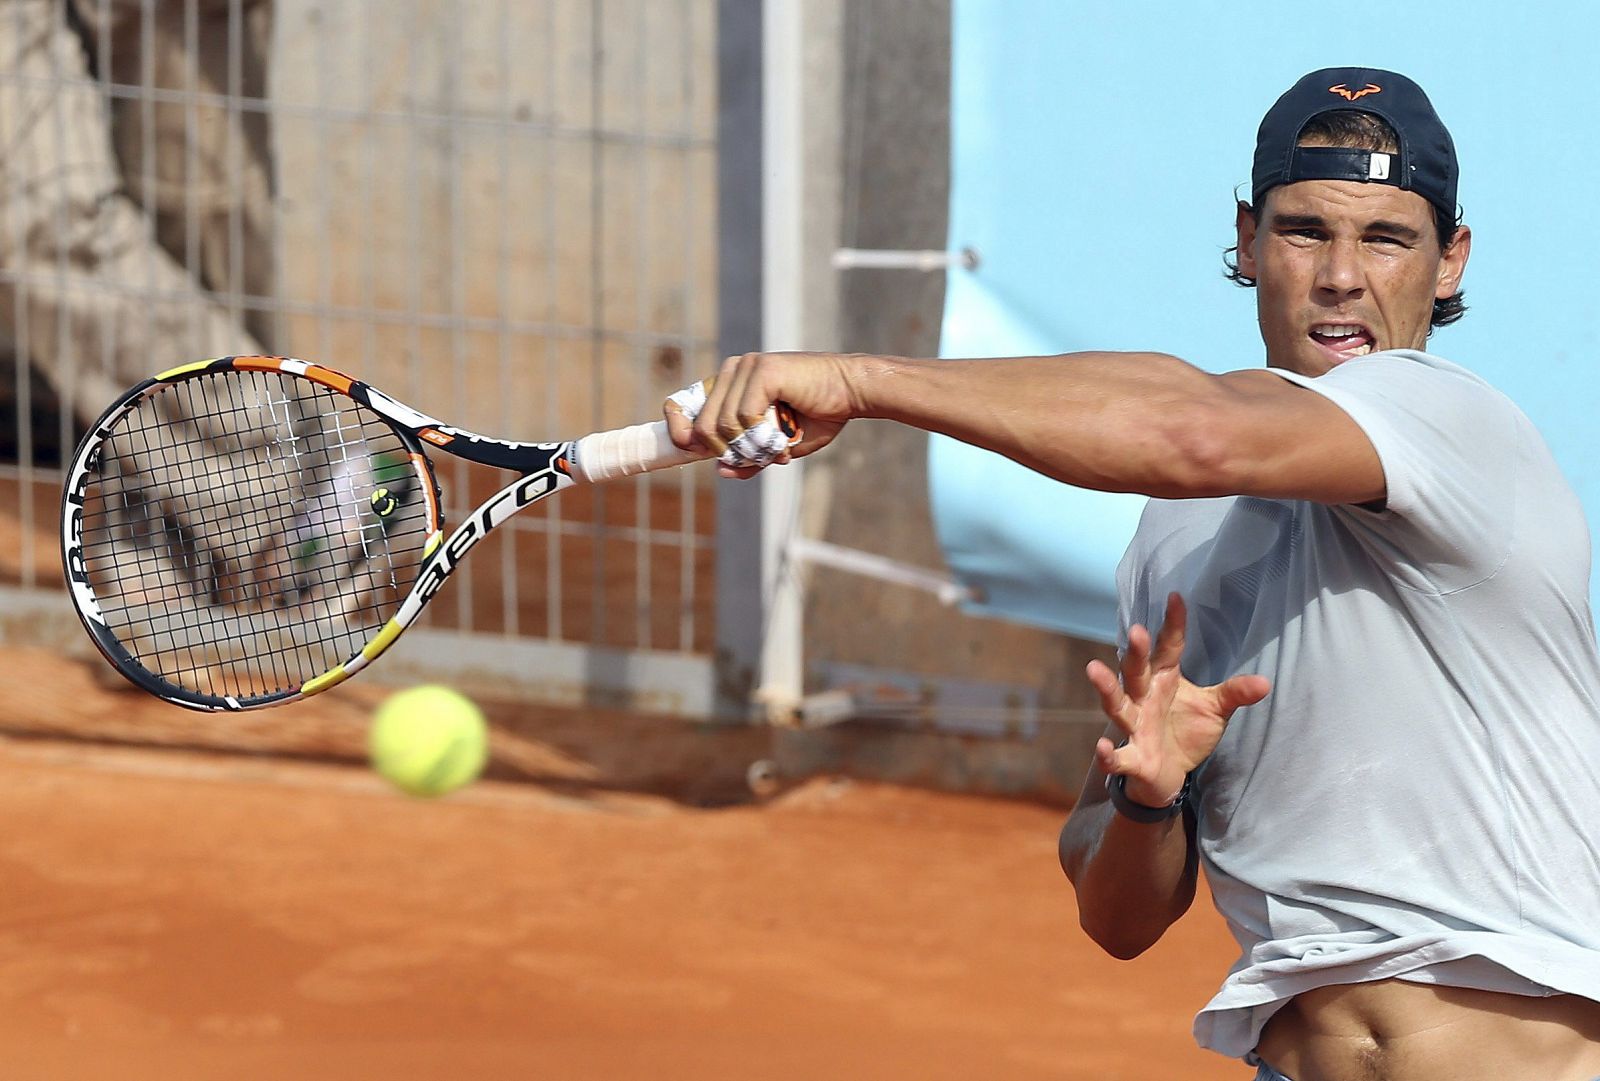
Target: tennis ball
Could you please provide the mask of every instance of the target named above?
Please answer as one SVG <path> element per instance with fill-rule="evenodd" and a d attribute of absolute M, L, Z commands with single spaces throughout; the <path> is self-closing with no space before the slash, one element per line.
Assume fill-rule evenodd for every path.
<path fill-rule="evenodd" d="M 479 774 L 487 761 L 487 725 L 481 710 L 469 698 L 443 685 L 423 685 L 399 692 L 381 702 L 369 732 L 369 757 L 374 770 L 405 792 L 417 797 L 437 797 L 473 781 Z"/>

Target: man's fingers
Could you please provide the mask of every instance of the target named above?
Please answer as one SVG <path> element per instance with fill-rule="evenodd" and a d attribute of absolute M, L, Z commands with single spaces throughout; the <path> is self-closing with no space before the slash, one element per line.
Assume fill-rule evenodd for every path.
<path fill-rule="evenodd" d="M 669 399 L 664 405 L 663 412 L 669 436 L 674 444 L 681 449 L 688 450 L 700 449 L 701 445 L 694 431 L 693 421 L 676 402 Z"/>
<path fill-rule="evenodd" d="M 1181 670 L 1174 665 L 1169 667 L 1156 670 L 1150 678 L 1145 702 L 1154 704 L 1163 716 L 1169 712 L 1180 688 L 1184 681 Z"/>
<path fill-rule="evenodd" d="M 1150 647 L 1149 633 L 1144 626 L 1136 624 L 1130 629 L 1128 646 L 1122 657 L 1121 668 L 1123 685 L 1128 695 L 1136 699 L 1142 699 L 1148 691 Z"/>
<path fill-rule="evenodd" d="M 1179 663 L 1184 649 L 1187 617 L 1186 606 L 1180 594 L 1173 592 L 1169 596 L 1162 624 L 1153 651 L 1151 667 L 1156 670 L 1176 667 Z"/>
<path fill-rule="evenodd" d="M 669 436 L 676 445 L 683 449 L 703 451 L 717 447 L 720 442 L 717 431 L 716 413 L 727 393 L 725 389 L 719 392 L 717 388 L 720 379 L 725 385 L 727 381 L 718 376 L 711 376 L 672 393 L 663 404 L 663 413 Z M 725 371 L 736 358 L 729 358 Z"/>
<path fill-rule="evenodd" d="M 1231 678 L 1213 688 L 1218 713 L 1225 719 L 1238 709 L 1261 701 L 1270 693 L 1271 683 L 1267 678 L 1259 675 L 1244 675 Z"/>
<path fill-rule="evenodd" d="M 1114 773 L 1115 754 L 1115 745 L 1111 740 L 1102 736 L 1097 742 L 1095 749 L 1095 763 L 1098 769 L 1103 773 L 1110 775 Z"/>
<path fill-rule="evenodd" d="M 785 464 L 794 457 L 800 434 L 797 416 L 787 407 L 773 402 L 774 393 L 764 389 L 762 371 L 770 372 L 770 365 L 764 366 L 759 353 L 727 357 L 718 375 L 670 396 L 665 408 L 669 434 L 675 444 L 686 449 L 707 451 L 720 460 L 719 471 L 723 476 L 747 478 L 770 464 Z"/>
<path fill-rule="evenodd" d="M 717 376 L 704 381 L 706 400 L 693 424 L 694 437 L 697 443 L 718 455 L 726 452 L 728 440 L 720 434 L 719 419 L 734 383 L 740 357 L 727 357 Z"/>
<path fill-rule="evenodd" d="M 757 365 L 747 356 L 728 358 L 718 381 L 723 392 L 713 419 L 718 436 L 729 445 L 753 425 L 744 422 L 742 406 L 749 394 Z"/>
<path fill-rule="evenodd" d="M 1097 742 L 1095 750 L 1096 766 L 1107 776 L 1130 773 L 1134 771 L 1138 761 L 1136 749 L 1130 745 L 1119 747 L 1108 738 L 1102 736 Z"/>
<path fill-rule="evenodd" d="M 1091 684 L 1100 695 L 1102 712 L 1123 731 L 1131 734 L 1133 726 L 1129 700 L 1115 673 L 1104 663 L 1097 660 L 1090 662 L 1086 668 L 1086 673 Z"/>

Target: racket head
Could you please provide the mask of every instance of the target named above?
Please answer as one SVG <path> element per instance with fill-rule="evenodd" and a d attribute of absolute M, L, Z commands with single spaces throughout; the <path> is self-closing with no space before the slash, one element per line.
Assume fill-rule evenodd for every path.
<path fill-rule="evenodd" d="M 69 592 L 84 627 L 108 661 L 137 686 L 172 703 L 203 710 L 238 710 L 277 705 L 340 682 L 347 663 L 382 652 L 401 630 L 394 617 L 442 536 L 440 495 L 433 467 L 415 434 L 365 404 L 366 386 L 331 369 L 286 357 L 229 357 L 171 369 L 132 387 L 93 424 L 72 457 L 62 502 L 62 554 Z"/>

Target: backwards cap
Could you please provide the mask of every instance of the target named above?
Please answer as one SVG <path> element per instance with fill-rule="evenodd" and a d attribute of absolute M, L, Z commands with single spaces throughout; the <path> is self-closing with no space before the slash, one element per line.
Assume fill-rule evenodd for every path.
<path fill-rule="evenodd" d="M 1307 75 L 1280 97 L 1265 116 L 1259 128 L 1252 177 L 1252 202 L 1259 207 L 1262 196 L 1275 186 L 1302 180 L 1346 180 L 1389 184 L 1418 193 L 1452 219 L 1456 216 L 1458 166 L 1453 141 L 1422 89 L 1405 76 L 1374 68 L 1341 67 L 1323 69 Z M 1398 137 L 1399 154 L 1339 147 L 1298 147 L 1299 134 L 1310 120 L 1324 113 L 1348 110 L 1370 113 L 1387 121 Z"/>

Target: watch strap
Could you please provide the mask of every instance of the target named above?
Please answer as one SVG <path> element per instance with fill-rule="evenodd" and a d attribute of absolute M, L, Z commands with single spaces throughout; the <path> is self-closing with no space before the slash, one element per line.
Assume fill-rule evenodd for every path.
<path fill-rule="evenodd" d="M 1126 775 L 1117 774 L 1107 778 L 1106 786 L 1110 801 L 1118 813 L 1134 821 L 1146 824 L 1164 822 L 1181 814 L 1188 800 L 1191 784 L 1190 776 L 1186 776 L 1182 787 L 1172 803 L 1164 807 L 1151 807 L 1137 802 L 1127 795 L 1125 789 Z"/>

